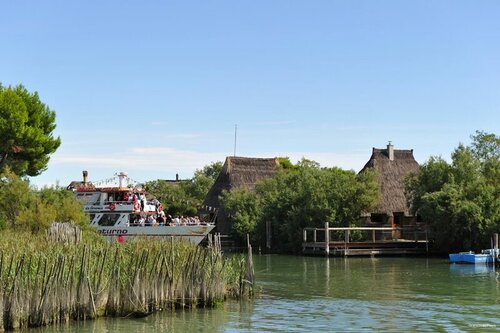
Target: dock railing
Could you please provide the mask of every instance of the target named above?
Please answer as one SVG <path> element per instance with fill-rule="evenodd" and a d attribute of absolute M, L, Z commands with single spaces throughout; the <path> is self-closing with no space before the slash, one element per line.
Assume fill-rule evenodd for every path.
<path fill-rule="evenodd" d="M 408 249 L 413 248 L 428 251 L 428 235 L 426 227 L 415 226 L 401 227 L 397 226 L 391 227 L 329 227 L 329 223 L 325 222 L 324 228 L 303 228 L 303 253 L 323 253 L 329 256 L 331 248 L 337 254 L 349 255 L 350 254 L 384 254 L 384 248 L 386 253 L 395 253 L 397 248 L 403 248 Z"/>

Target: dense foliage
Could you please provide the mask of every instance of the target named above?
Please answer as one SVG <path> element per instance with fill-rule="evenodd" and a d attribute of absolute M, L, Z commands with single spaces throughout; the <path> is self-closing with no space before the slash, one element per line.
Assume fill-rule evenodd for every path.
<path fill-rule="evenodd" d="M 28 92 L 26 88 L 21 85 L 5 88 L 0 85 L 0 170 L 8 167 L 16 174 L 22 176 L 26 175 L 33 176 L 38 175 L 46 169 L 49 161 L 49 155 L 55 152 L 60 144 L 60 138 L 53 138 L 53 132 L 55 128 L 55 114 L 50 108 L 40 101 L 39 97 L 37 92 L 33 93 Z"/>
<path fill-rule="evenodd" d="M 19 229 L 24 229 L 34 233 L 45 230 L 53 221 L 66 222 L 74 222 L 85 226 L 89 218 L 84 214 L 82 205 L 77 202 L 72 193 L 63 188 L 53 187 L 48 187 L 38 190 L 31 188 L 28 182 L 15 174 L 7 167 L 0 175 L 0 229 L 7 227 L 15 227 Z"/>
<path fill-rule="evenodd" d="M 323 227 L 325 222 L 329 222 L 333 226 L 347 226 L 355 224 L 363 211 L 367 211 L 376 202 L 379 192 L 374 173 L 366 172 L 358 175 L 353 171 L 348 171 L 337 168 L 322 168 L 315 161 L 303 160 L 293 167 L 288 164 L 272 178 L 264 180 L 257 185 L 255 193 L 242 189 L 222 193 L 222 200 L 225 209 L 231 216 L 234 222 L 233 231 L 235 236 L 242 240 L 248 232 L 254 239 L 264 246 L 266 234 L 266 224 L 269 223 L 272 233 L 272 242 L 275 249 L 290 252 L 297 251 L 300 247 L 302 229 L 306 227 Z"/>
<path fill-rule="evenodd" d="M 500 229 L 500 137 L 495 135 L 477 131 L 472 137 L 472 142 L 470 146 L 459 145 L 451 155 L 451 164 L 439 157 L 432 157 L 420 168 L 420 173 L 409 178 L 406 183 L 407 196 L 412 212 L 419 215 L 430 225 L 437 247 L 444 252 L 460 250 L 476 250 L 490 247 L 490 238 L 493 233 L 498 233 Z"/>
<path fill-rule="evenodd" d="M 197 214 L 199 208 L 202 204 L 209 190 L 213 184 L 223 166 L 222 162 L 213 162 L 200 170 L 196 170 L 193 178 L 188 180 L 182 180 L 175 182 L 168 182 L 161 180 L 146 182 L 145 187 L 146 190 L 164 204 L 165 210 L 168 214 L 172 215 L 193 216 Z"/>

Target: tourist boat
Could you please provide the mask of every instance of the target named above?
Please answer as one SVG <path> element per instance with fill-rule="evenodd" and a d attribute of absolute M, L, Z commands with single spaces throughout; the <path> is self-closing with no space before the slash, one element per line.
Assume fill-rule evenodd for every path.
<path fill-rule="evenodd" d="M 139 236 L 164 237 L 187 240 L 195 244 L 199 244 L 215 226 L 210 223 L 182 224 L 162 223 L 150 225 L 144 221 L 150 216 L 157 217 L 162 214 L 163 206 L 156 200 L 144 200 L 141 204 L 141 200 L 131 200 L 132 197 L 146 197 L 147 193 L 142 188 L 128 185 L 128 174 L 123 172 L 116 174 L 119 185 L 109 186 L 110 180 L 103 186 L 87 182 L 87 174 L 84 170 L 84 182 L 73 182 L 68 188 L 72 190 L 79 201 L 83 203 L 85 212 L 90 216 L 91 225 L 97 229 L 98 233 L 110 240 L 125 241 L 130 237 Z"/>
<path fill-rule="evenodd" d="M 494 255 L 497 250 L 491 249 L 483 250 L 481 253 L 477 254 L 471 251 L 467 252 L 462 252 L 451 254 L 449 254 L 449 258 L 452 263 L 478 264 L 492 264 L 494 261 Z"/>

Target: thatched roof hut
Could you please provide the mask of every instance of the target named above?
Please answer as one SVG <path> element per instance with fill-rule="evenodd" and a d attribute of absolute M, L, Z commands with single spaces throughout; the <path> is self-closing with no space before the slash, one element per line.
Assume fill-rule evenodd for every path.
<path fill-rule="evenodd" d="M 375 169 L 378 173 L 378 180 L 381 192 L 381 196 L 375 208 L 371 213 L 372 217 L 377 214 L 389 217 L 396 216 L 409 216 L 409 211 L 404 193 L 404 178 L 411 173 L 415 173 L 419 171 L 419 163 L 414 159 L 413 150 L 395 150 L 390 141 L 386 149 L 381 149 L 373 148 L 372 154 L 369 160 L 360 172 L 370 169 Z M 388 222 L 387 221 L 376 221 L 378 222 Z"/>
<path fill-rule="evenodd" d="M 203 204 L 205 211 L 212 212 L 217 211 L 217 219 L 216 221 L 217 231 L 223 234 L 228 234 L 231 229 L 231 222 L 227 215 L 222 208 L 220 203 L 219 198 L 223 190 L 229 191 L 238 188 L 245 188 L 253 191 L 257 182 L 263 179 L 271 177 L 276 173 L 279 163 L 277 158 L 264 158 L 232 157 L 226 157 L 225 163 L 214 184 L 207 194 Z"/>

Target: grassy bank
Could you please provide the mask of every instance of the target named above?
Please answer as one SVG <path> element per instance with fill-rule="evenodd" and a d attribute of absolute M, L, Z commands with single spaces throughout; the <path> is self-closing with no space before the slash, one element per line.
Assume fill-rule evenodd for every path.
<path fill-rule="evenodd" d="M 0 314 L 0 329 L 14 329 L 89 319 L 99 316 L 143 316 L 160 310 L 190 307 L 211 307 L 229 297 L 242 297 L 250 291 L 245 285 L 246 267 L 244 257 L 238 256 L 227 259 L 223 257 L 216 239 L 206 248 L 194 246 L 189 243 L 170 240 L 135 239 L 124 243 L 112 243 L 104 240 L 90 231 L 85 231 L 78 244 L 49 241 L 45 235 L 34 236 L 28 233 L 16 233 L 5 229 L 0 235 Z"/>

